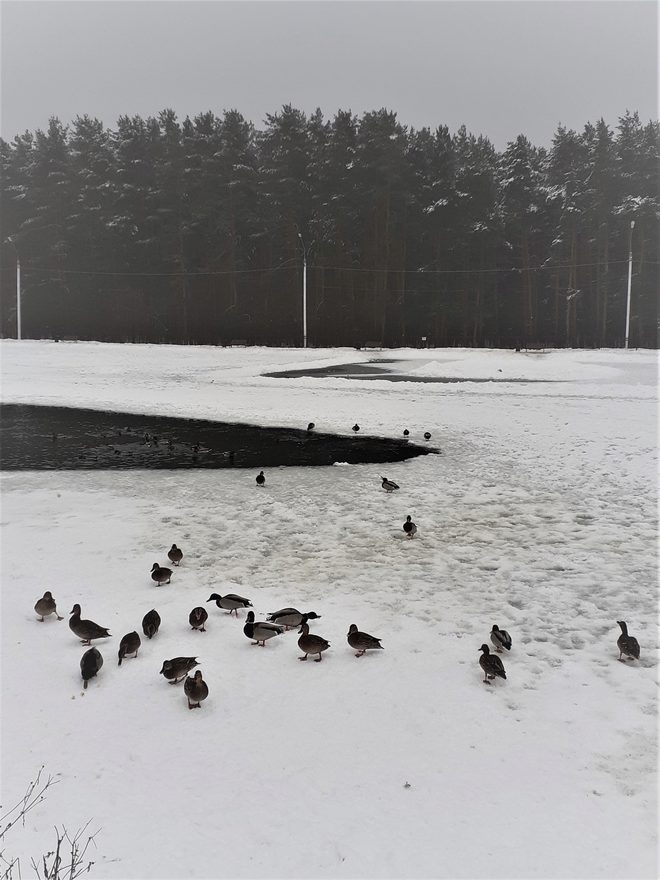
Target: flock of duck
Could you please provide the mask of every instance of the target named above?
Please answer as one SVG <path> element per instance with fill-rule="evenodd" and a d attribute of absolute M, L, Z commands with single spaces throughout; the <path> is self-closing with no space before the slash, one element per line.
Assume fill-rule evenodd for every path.
<path fill-rule="evenodd" d="M 330 642 L 322 636 L 310 632 L 309 621 L 321 618 L 314 610 L 304 613 L 290 607 L 268 614 L 266 621 L 257 621 L 253 610 L 247 611 L 243 633 L 254 645 L 265 647 L 267 641 L 293 628 L 298 628 L 298 645 L 303 655 L 299 659 L 305 662 L 311 654 L 316 662 L 321 662 L 323 653 L 330 647 Z M 89 648 L 81 657 L 80 666 L 84 689 L 103 666 L 103 657 L 96 647 L 91 646 L 92 640 L 111 637 L 109 630 L 90 620 L 81 620 L 81 605 L 76 603 L 70 613 L 69 628 Z M 197 657 L 176 657 L 164 661 L 160 672 L 172 685 L 183 681 L 189 709 L 199 708 L 208 695 L 208 687 L 198 669 L 193 676 L 188 675 L 198 664 Z M 479 664 L 484 673 L 484 683 L 491 684 L 497 677 L 506 680 L 506 671 L 498 654 L 512 649 L 512 639 L 507 631 L 494 624 L 489 635 L 497 653 L 492 654 L 489 645 L 483 643 L 480 649 Z M 367 650 L 382 649 L 381 639 L 359 630 L 356 624 L 351 624 L 347 636 L 348 645 L 356 651 L 356 657 L 363 656 Z M 640 647 L 636 638 L 628 634 L 626 621 L 616 621 L 622 631 L 617 640 L 620 661 L 640 659 Z M 214 601 L 217 607 L 238 617 L 238 610 L 253 607 L 250 600 L 236 594 L 221 595 L 213 592 L 207 602 Z M 137 657 L 141 642 L 138 632 L 133 630 L 122 637 L 118 651 L 118 666 L 127 656 Z M 42 621 L 52 613 L 61 621 L 52 592 L 46 591 L 33 608 Z M 151 640 L 159 630 L 161 619 L 157 611 L 153 609 L 142 618 L 142 631 Z M 189 613 L 189 623 L 193 630 L 204 632 L 209 613 L 203 606 L 197 606 Z M 153 563 L 150 577 L 159 586 L 171 583 L 172 569 Z M 173 543 L 167 555 L 173 565 L 178 566 L 183 558 L 183 551 Z M 408 514 L 402 528 L 410 540 L 417 534 L 417 527 Z M 400 485 L 381 475 L 381 486 L 388 493 L 398 490 Z M 263 469 L 256 477 L 256 487 L 265 487 L 266 479 Z M 306 428 L 310 432 L 314 430 L 315 424 L 311 421 Z M 356 433 L 361 429 L 357 422 L 351 429 Z M 432 435 L 425 431 L 424 438 L 429 441 Z M 409 431 L 404 429 L 403 433 L 407 438 Z"/>
<path fill-rule="evenodd" d="M 254 611 L 248 609 L 243 632 L 253 645 L 265 647 L 267 641 L 293 628 L 298 628 L 298 646 L 302 653 L 300 660 L 305 661 L 311 655 L 317 663 L 331 644 L 326 638 L 310 632 L 309 621 L 322 617 L 314 611 L 302 612 L 295 608 L 287 607 L 268 614 L 266 621 L 256 621 Z M 92 621 L 81 618 L 81 606 L 77 602 L 70 611 L 69 628 L 89 649 L 81 656 L 80 667 L 84 690 L 102 668 L 104 661 L 100 651 L 91 645 L 93 640 L 111 637 L 109 630 Z M 192 677 L 187 674 L 199 665 L 197 658 L 181 656 L 163 661 L 160 672 L 172 685 L 183 681 L 189 709 L 199 708 L 208 695 L 208 687 L 198 669 Z M 498 654 L 512 649 L 512 638 L 506 630 L 493 625 L 489 636 L 497 652 L 493 655 L 488 644 L 481 644 L 479 664 L 484 673 L 484 683 L 490 684 L 497 678 L 507 679 L 503 663 Z M 356 624 L 351 624 L 346 638 L 349 645 L 359 658 L 369 650 L 383 649 L 381 639 L 359 630 Z M 214 602 L 218 608 L 238 617 L 238 610 L 253 608 L 250 600 L 237 594 L 220 594 L 213 592 L 206 602 Z M 616 621 L 622 631 L 617 640 L 620 661 L 625 659 L 640 660 L 640 647 L 636 638 L 628 634 L 626 621 Z M 118 666 L 127 656 L 137 657 L 141 642 L 138 632 L 132 631 L 121 638 L 118 653 Z M 52 592 L 46 591 L 33 607 L 41 622 L 53 614 L 61 621 Z M 142 630 L 147 639 L 152 639 L 160 629 L 161 617 L 153 608 L 142 619 Z M 197 606 L 189 613 L 189 624 L 193 630 L 205 632 L 205 624 L 209 615 L 205 607 Z M 153 563 L 150 577 L 158 586 L 171 583 L 172 569 Z M 174 543 L 168 552 L 168 559 L 177 567 L 183 558 L 182 550 Z M 403 529 L 408 538 L 414 538 L 417 528 L 408 515 Z"/>
<path fill-rule="evenodd" d="M 303 613 L 290 606 L 268 614 L 266 621 L 256 621 L 254 611 L 248 610 L 243 630 L 244 635 L 251 640 L 253 645 L 265 647 L 267 640 L 281 635 L 290 629 L 299 627 L 298 646 L 302 653 L 300 660 L 306 661 L 310 655 L 319 663 L 323 654 L 330 646 L 330 641 L 310 631 L 309 622 L 322 616 L 313 611 Z M 111 637 L 109 630 L 93 621 L 81 618 L 81 606 L 77 602 L 70 612 L 69 627 L 85 646 L 90 646 L 81 658 L 80 665 L 83 688 L 87 689 L 89 680 L 97 675 L 104 663 L 102 653 L 90 643 L 94 640 Z M 183 656 L 165 660 L 159 673 L 172 685 L 183 681 L 189 709 L 199 708 L 210 692 L 200 670 L 188 675 L 199 664 L 197 658 Z M 382 649 L 381 639 L 359 630 L 356 624 L 351 624 L 346 639 L 358 658 L 370 650 Z M 239 595 L 212 593 L 207 602 L 214 602 L 218 608 L 238 617 L 238 610 L 252 608 L 252 601 Z M 122 636 L 118 651 L 118 666 L 127 656 L 137 657 L 142 641 L 136 630 Z M 58 614 L 55 600 L 49 590 L 33 606 L 42 623 L 48 615 L 54 614 L 58 620 L 64 619 Z M 160 629 L 161 617 L 153 608 L 142 619 L 142 630 L 147 639 L 152 639 Z M 209 615 L 204 607 L 198 606 L 189 613 L 189 622 L 193 630 L 205 632 L 205 625 Z M 154 562 L 150 576 L 158 586 L 170 583 L 173 570 Z M 174 543 L 167 554 L 173 565 L 178 566 L 183 558 L 182 550 Z"/>

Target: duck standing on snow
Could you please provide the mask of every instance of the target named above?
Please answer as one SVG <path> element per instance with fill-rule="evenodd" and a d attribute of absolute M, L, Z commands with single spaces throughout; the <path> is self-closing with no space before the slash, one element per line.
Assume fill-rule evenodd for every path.
<path fill-rule="evenodd" d="M 396 490 L 400 488 L 396 483 L 386 478 L 381 476 L 382 484 L 382 488 L 384 488 L 387 492 L 391 492 Z"/>
<path fill-rule="evenodd" d="M 180 548 L 178 548 L 176 544 L 173 544 L 167 554 L 169 559 L 174 565 L 178 566 L 181 561 L 183 557 L 183 553 Z"/>
<path fill-rule="evenodd" d="M 384 647 L 380 644 L 381 640 L 366 633 L 359 631 L 356 624 L 351 624 L 347 636 L 348 644 L 357 651 L 355 657 L 361 657 L 367 650 L 380 649 Z"/>
<path fill-rule="evenodd" d="M 83 655 L 80 662 L 81 675 L 84 682 L 83 688 L 87 689 L 88 679 L 95 677 L 102 666 L 104 661 L 98 649 L 93 647 L 86 651 Z"/>
<path fill-rule="evenodd" d="M 425 440 L 428 441 L 431 439 L 431 433 L 427 431 L 423 435 Z"/>
<path fill-rule="evenodd" d="M 159 585 L 168 584 L 171 582 L 171 576 L 172 572 L 170 568 L 162 567 L 157 563 L 154 563 L 151 570 L 151 577 L 154 582 Z"/>
<path fill-rule="evenodd" d="M 132 653 L 136 658 L 141 644 L 140 638 L 137 632 L 135 631 L 127 634 L 121 638 L 118 654 L 118 665 L 121 666 L 123 658 Z"/>
<path fill-rule="evenodd" d="M 404 429 L 403 431 L 403 435 L 404 437 L 408 437 L 410 432 L 409 431 L 408 429 Z"/>
<path fill-rule="evenodd" d="M 493 679 L 498 676 L 506 680 L 506 673 L 501 659 L 496 655 L 490 653 L 489 645 L 482 644 L 481 648 L 482 654 L 479 659 L 479 663 L 485 675 L 484 682 L 490 683 L 489 679 Z"/>
<path fill-rule="evenodd" d="M 41 599 L 38 600 L 34 607 L 35 612 L 39 615 L 41 615 L 40 622 L 43 622 L 46 616 L 54 613 L 59 621 L 64 618 L 57 614 L 56 604 L 50 591 L 46 591 Z"/>
<path fill-rule="evenodd" d="M 287 631 L 290 628 L 301 626 L 303 617 L 307 619 L 320 619 L 321 616 L 314 611 L 304 614 L 293 608 L 285 608 L 267 615 L 267 620 L 275 624 L 284 626 Z"/>
<path fill-rule="evenodd" d="M 238 618 L 238 608 L 252 607 L 252 602 L 248 599 L 236 594 L 228 594 L 221 596 L 216 593 L 212 593 L 207 602 L 214 600 L 218 608 L 228 610 L 230 614 L 234 613 Z"/>
<path fill-rule="evenodd" d="M 208 618 L 208 613 L 205 608 L 199 606 L 192 609 L 189 616 L 189 622 L 193 630 L 198 630 L 205 633 L 205 623 Z"/>
<path fill-rule="evenodd" d="M 189 709 L 199 708 L 202 701 L 208 697 L 208 687 L 202 677 L 202 672 L 198 670 L 194 673 L 194 677 L 186 677 L 184 684 L 184 693 L 186 694 Z"/>
<path fill-rule="evenodd" d="M 170 660 L 165 660 L 159 673 L 169 680 L 170 684 L 175 684 L 179 682 L 186 676 L 189 671 L 199 664 L 195 657 L 177 657 Z"/>
<path fill-rule="evenodd" d="M 142 627 L 144 635 L 151 639 L 159 630 L 161 619 L 158 613 L 155 609 L 153 609 L 145 615 L 142 621 Z"/>
<path fill-rule="evenodd" d="M 507 631 L 502 629 L 499 629 L 497 625 L 493 625 L 491 630 L 490 639 L 498 652 L 501 652 L 503 648 L 510 652 L 512 643 L 511 637 Z"/>
<path fill-rule="evenodd" d="M 307 427 L 307 431 L 309 432 L 313 431 L 315 427 L 315 423 L 313 422 L 309 422 Z"/>
<path fill-rule="evenodd" d="M 319 654 L 315 659 L 315 663 L 322 661 L 322 652 L 326 650 L 331 645 L 328 641 L 322 637 L 315 634 L 310 634 L 307 614 L 303 616 L 299 632 L 300 636 L 298 642 L 298 646 L 305 655 L 297 659 L 305 661 L 310 653 L 311 655 Z"/>
<path fill-rule="evenodd" d="M 415 535 L 417 531 L 416 524 L 412 520 L 410 515 L 407 515 L 406 521 L 403 525 L 403 529 L 407 536 L 412 539 Z"/>
<path fill-rule="evenodd" d="M 81 606 L 76 603 L 70 613 L 69 627 L 76 636 L 81 639 L 83 644 L 90 645 L 92 639 L 111 637 L 108 629 L 101 626 L 90 620 L 81 620 L 80 616 L 81 612 Z"/>
<path fill-rule="evenodd" d="M 265 484 L 265 476 L 263 470 L 262 470 L 256 478 L 256 482 L 257 486 L 259 486 L 263 487 Z"/>
<path fill-rule="evenodd" d="M 621 629 L 621 634 L 617 640 L 617 645 L 620 651 L 620 655 L 618 659 L 622 662 L 626 661 L 621 659 L 624 654 L 629 658 L 639 660 L 640 654 L 640 647 L 638 641 L 635 637 L 628 635 L 627 623 L 623 621 L 616 621 Z"/>
<path fill-rule="evenodd" d="M 243 629 L 245 636 L 253 640 L 253 645 L 265 646 L 265 642 L 269 639 L 284 633 L 284 628 L 269 622 L 255 622 L 255 616 L 253 611 L 249 611 L 246 618 L 246 622 Z"/>
<path fill-rule="evenodd" d="M 352 427 L 353 432 L 356 433 L 360 431 L 360 427 L 356 422 Z"/>

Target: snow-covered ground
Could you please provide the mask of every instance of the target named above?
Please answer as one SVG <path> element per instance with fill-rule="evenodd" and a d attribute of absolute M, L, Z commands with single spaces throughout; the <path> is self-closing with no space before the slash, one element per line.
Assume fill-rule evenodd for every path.
<path fill-rule="evenodd" d="M 99 828 L 93 878 L 657 878 L 657 358 L 654 352 L 592 351 L 528 353 L 464 350 L 394 351 L 227 349 L 5 341 L 1 350 L 2 401 L 69 405 L 298 427 L 347 433 L 357 420 L 365 433 L 399 435 L 406 426 L 415 440 L 427 429 L 444 453 L 395 464 L 271 469 L 265 490 L 256 489 L 253 471 L 24 472 L 2 476 L 2 805 L 16 802 L 42 763 L 60 782 L 6 841 L 6 852 L 34 856 L 50 847 L 53 823 Z M 321 663 L 299 663 L 296 630 L 254 649 L 238 622 L 205 600 L 213 592 L 238 592 L 252 599 L 258 617 L 288 604 L 323 615 L 311 628 L 332 642 Z M 456 384 L 261 377 L 262 372 L 365 361 L 374 357 L 401 359 L 387 368 L 414 375 L 499 380 Z M 83 649 L 66 624 L 75 602 L 86 616 L 111 629 L 112 638 L 97 643 L 106 665 L 83 693 L 78 666 Z M 171 687 L 158 673 L 164 658 L 195 654 L 211 693 L 200 710 L 188 711 L 182 687 Z M 512 633 L 513 649 L 503 658 L 508 680 L 485 686 L 477 658 L 494 622 Z M 152 607 L 163 617 L 160 634 L 117 668 L 117 645 Z M 153 561 L 164 563 L 172 541 L 186 553 L 169 586 L 154 587 L 148 575 Z M 357 659 L 345 641 L 350 623 L 382 638 L 385 650 Z M 641 661 L 617 663 L 617 620 L 624 619 L 641 644 Z M 31 608 L 48 588 L 66 620 L 38 622 Z M 187 614 L 197 604 L 210 609 L 206 634 L 190 631 Z M 380 489 L 381 471 L 402 486 L 393 496 Z M 420 530 L 410 542 L 400 528 L 408 513 Z"/>

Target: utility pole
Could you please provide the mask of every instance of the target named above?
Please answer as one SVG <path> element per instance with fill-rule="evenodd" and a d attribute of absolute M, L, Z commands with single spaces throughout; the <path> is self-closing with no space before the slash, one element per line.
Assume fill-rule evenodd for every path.
<path fill-rule="evenodd" d="M 629 349 L 629 336 L 630 318 L 631 296 L 632 264 L 632 238 L 635 221 L 631 220 L 630 225 L 629 248 L 628 282 L 627 287 L 626 327 L 625 330 L 625 349 Z"/>
<path fill-rule="evenodd" d="M 305 244 L 301 234 L 299 231 L 298 236 L 301 242 L 303 250 L 303 298 L 302 302 L 303 318 L 303 348 L 307 348 L 307 261 Z"/>

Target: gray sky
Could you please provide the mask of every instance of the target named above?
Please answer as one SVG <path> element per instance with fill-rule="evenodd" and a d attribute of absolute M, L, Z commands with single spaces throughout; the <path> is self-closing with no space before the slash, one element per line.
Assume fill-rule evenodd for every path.
<path fill-rule="evenodd" d="M 383 107 L 396 111 L 400 122 L 417 127 L 447 124 L 453 133 L 463 122 L 472 133 L 487 135 L 500 150 L 521 132 L 538 145 L 548 146 L 559 123 L 578 129 L 602 116 L 613 127 L 626 109 L 639 110 L 643 122 L 658 116 L 658 7 L 655 0 L 535 0 L 363 0 L 238 0 L 84 0 L 2 0 L 1 133 L 8 140 L 26 129 L 45 128 L 52 114 L 67 123 L 86 112 L 113 128 L 120 114 L 148 116 L 171 106 L 181 118 L 211 109 L 217 114 L 234 107 L 261 128 L 265 117 L 287 102 L 309 113 L 319 106 L 328 118 L 341 108 L 358 113 Z"/>

